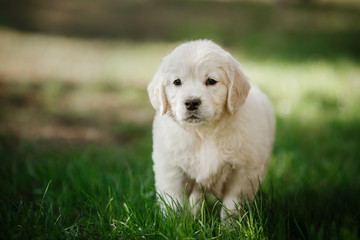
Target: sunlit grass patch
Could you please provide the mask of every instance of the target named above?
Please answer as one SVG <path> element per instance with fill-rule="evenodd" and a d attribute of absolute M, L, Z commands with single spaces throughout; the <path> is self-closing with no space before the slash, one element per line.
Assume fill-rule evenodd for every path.
<path fill-rule="evenodd" d="M 321 120 L 321 118 L 332 117 L 345 119 L 349 117 L 352 118 L 357 113 L 360 96 L 358 93 L 360 88 L 359 79 L 359 70 L 358 65 L 348 61 L 332 62 L 324 60 L 311 60 L 302 63 L 292 64 L 281 62 L 245 62 L 244 67 L 249 77 L 265 91 L 270 96 L 277 114 L 284 116 L 296 116 L 299 120 L 312 121 Z"/>

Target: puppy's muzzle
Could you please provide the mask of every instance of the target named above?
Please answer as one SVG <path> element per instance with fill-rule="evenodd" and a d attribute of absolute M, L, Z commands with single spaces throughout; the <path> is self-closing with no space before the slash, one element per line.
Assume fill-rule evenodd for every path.
<path fill-rule="evenodd" d="M 199 107 L 201 104 L 201 100 L 198 98 L 192 98 L 185 101 L 185 103 L 186 109 L 189 111 L 196 111 Z"/>

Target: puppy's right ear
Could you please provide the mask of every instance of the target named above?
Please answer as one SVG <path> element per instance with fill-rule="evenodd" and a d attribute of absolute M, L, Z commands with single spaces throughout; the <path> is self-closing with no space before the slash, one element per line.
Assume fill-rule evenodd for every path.
<path fill-rule="evenodd" d="M 160 66 L 158 70 L 149 84 L 147 89 L 151 104 L 155 109 L 157 111 L 162 115 L 166 113 L 168 108 L 168 104 L 166 95 L 165 90 L 165 83 L 166 79 L 164 71 L 162 71 L 161 66 Z"/>

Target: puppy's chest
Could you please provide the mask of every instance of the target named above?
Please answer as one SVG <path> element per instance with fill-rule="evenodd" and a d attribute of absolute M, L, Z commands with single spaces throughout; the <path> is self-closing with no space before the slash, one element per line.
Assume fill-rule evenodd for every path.
<path fill-rule="evenodd" d="M 218 146 L 215 141 L 209 140 L 203 141 L 197 141 L 187 142 L 187 144 L 184 144 L 183 149 L 179 149 L 180 152 L 177 153 L 178 158 L 176 162 L 179 167 L 183 169 L 186 174 L 204 187 L 211 188 L 217 188 L 216 186 L 222 184 L 226 179 L 229 175 L 231 171 L 231 165 L 229 162 L 229 157 L 221 146 Z"/>

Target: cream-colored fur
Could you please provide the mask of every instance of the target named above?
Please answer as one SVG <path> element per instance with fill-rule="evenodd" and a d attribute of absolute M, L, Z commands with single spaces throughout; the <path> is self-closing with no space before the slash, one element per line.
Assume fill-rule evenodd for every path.
<path fill-rule="evenodd" d="M 170 204 L 174 200 L 183 205 L 185 192 L 192 208 L 195 214 L 199 207 L 199 201 L 203 193 L 212 193 L 223 198 L 223 208 L 221 216 L 226 217 L 227 210 L 236 214 L 236 204 L 244 198 L 252 200 L 265 174 L 266 168 L 271 155 L 275 131 L 275 120 L 271 104 L 265 94 L 247 80 L 240 67 L 239 63 L 227 52 L 211 41 L 207 40 L 199 40 L 185 43 L 176 48 L 173 52 L 164 58 L 148 88 L 149 97 L 153 106 L 157 111 L 153 125 L 153 156 L 156 187 L 157 191 L 166 202 Z M 185 103 L 194 99 L 199 99 L 200 103 L 197 109 L 188 110 Z M 216 80 L 216 84 L 207 84 L 208 79 Z M 181 84 L 174 84 L 174 80 L 180 80 Z"/>

